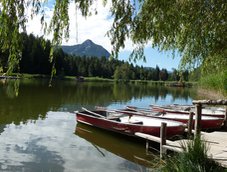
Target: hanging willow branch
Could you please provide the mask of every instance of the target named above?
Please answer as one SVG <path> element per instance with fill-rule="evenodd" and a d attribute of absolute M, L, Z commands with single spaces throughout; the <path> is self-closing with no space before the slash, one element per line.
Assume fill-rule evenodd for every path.
<path fill-rule="evenodd" d="M 24 14 L 25 7 L 24 5 L 24 1 L 4 0 L 1 1 L 1 5 L 0 26 L 1 24 L 0 31 L 0 35 L 1 41 L 0 43 L 2 52 L 7 52 L 8 56 L 8 69 L 7 73 L 11 73 L 13 72 L 15 68 L 19 68 L 18 65 L 22 55 L 22 39 L 19 30 L 25 31 L 25 24 L 26 20 Z"/>
<path fill-rule="evenodd" d="M 190 68 L 196 65 L 204 64 L 204 66 L 217 66 L 222 69 L 226 69 L 227 45 L 227 11 L 227 0 L 213 1 L 201 1 L 193 0 L 187 1 L 177 0 L 173 1 L 159 0 L 110 0 L 111 6 L 109 10 L 113 20 L 112 28 L 106 33 L 110 38 L 113 49 L 112 53 L 115 58 L 122 47 L 124 48 L 126 39 L 130 38 L 136 46 L 138 45 L 133 52 L 135 54 L 134 59 L 143 58 L 143 47 L 149 42 L 152 47 L 157 47 L 161 50 L 176 50 L 182 55 L 181 66 Z M 43 7 L 48 0 L 0 0 L 0 44 L 2 52 L 8 53 L 8 73 L 13 72 L 14 69 L 18 69 L 18 65 L 21 58 L 21 52 L 22 46 L 20 32 L 26 32 L 26 27 L 27 17 L 24 10 L 31 7 L 32 16 L 42 13 L 41 22 L 44 26 L 44 30 L 46 30 L 53 35 L 52 44 L 52 50 L 50 54 L 50 59 L 54 67 L 55 62 L 53 53 L 55 48 L 62 44 L 62 38 L 69 39 L 69 19 L 68 12 L 69 6 L 73 1 L 67 0 L 56 0 L 54 6 L 54 11 L 48 30 L 45 21 L 45 12 Z M 98 2 L 95 0 L 74 0 L 74 2 L 80 11 L 82 15 L 86 17 L 92 14 L 92 5 Z M 103 5 L 107 4 L 107 0 L 103 0 Z M 98 12 L 95 8 L 94 10 L 95 14 Z M 214 60 L 209 60 L 215 57 Z"/>

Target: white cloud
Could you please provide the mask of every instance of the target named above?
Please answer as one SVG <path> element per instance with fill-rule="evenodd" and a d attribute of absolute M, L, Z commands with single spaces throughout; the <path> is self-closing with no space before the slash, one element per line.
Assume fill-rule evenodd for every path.
<path fill-rule="evenodd" d="M 106 35 L 107 31 L 110 30 L 113 20 L 114 19 L 109 16 L 111 15 L 109 11 L 111 4 L 109 3 L 104 7 L 102 2 L 103 1 L 99 0 L 92 6 L 93 10 L 95 7 L 99 13 L 97 15 L 93 15 L 86 18 L 82 16 L 80 11 L 78 9 L 77 12 L 77 17 L 78 21 L 76 23 L 76 9 L 74 1 L 70 3 L 69 7 L 70 27 L 69 26 L 70 33 L 70 37 L 68 41 L 64 40 L 63 40 L 62 44 L 65 45 L 72 45 L 79 44 L 83 42 L 88 39 L 90 39 L 97 44 L 101 45 L 109 51 L 111 51 L 112 47 L 110 42 L 110 38 Z M 28 18 L 27 31 L 28 33 L 32 33 L 35 35 L 42 36 L 43 34 L 42 27 L 40 21 L 41 15 L 39 14 L 32 19 L 30 17 Z M 45 20 L 48 24 L 53 14 L 53 5 L 48 4 L 48 7 L 45 7 Z M 120 50 L 123 51 L 132 51 L 133 49 L 133 45 L 131 40 L 127 39 L 125 43 L 125 48 Z M 52 37 L 51 33 L 50 35 L 46 35 L 45 38 L 49 39 L 53 38 Z M 27 14 L 28 12 L 28 16 L 30 16 L 31 12 L 30 13 L 31 8 L 29 8 Z M 77 31 L 78 32 L 78 39 L 77 37 Z M 77 25 L 78 27 L 75 26 Z"/>
<path fill-rule="evenodd" d="M 69 9 L 70 23 L 70 38 L 68 42 L 69 43 L 65 42 L 62 43 L 70 45 L 75 44 L 77 44 L 76 39 L 76 32 L 78 31 L 78 43 L 81 43 L 87 39 L 91 39 L 92 40 L 96 43 L 104 46 L 107 50 L 111 51 L 111 46 L 109 38 L 106 36 L 106 32 L 110 29 L 112 23 L 112 19 L 108 19 L 109 13 L 108 8 L 109 10 L 109 6 L 107 3 L 107 7 L 103 7 L 102 3 L 100 1 L 96 3 L 98 4 L 92 5 L 97 8 L 98 14 L 86 18 L 82 17 L 82 16 L 79 9 L 77 13 L 78 17 L 78 23 L 77 21 L 78 26 L 78 30 L 76 28 L 76 21 L 75 4 L 73 3 L 71 4 Z"/>
<path fill-rule="evenodd" d="M 44 34 L 41 23 L 41 19 L 42 15 L 41 14 L 33 15 L 33 17 L 31 17 L 32 12 L 32 8 L 30 5 L 27 9 L 26 14 L 28 22 L 27 23 L 26 28 L 28 33 L 32 33 L 36 36 L 43 36 Z M 44 7 L 45 11 L 46 22 L 48 23 L 50 22 L 50 18 L 53 14 L 53 9 L 52 9 L 48 7 Z M 50 35 L 46 35 L 45 38 L 50 39 L 51 39 L 51 36 Z"/>

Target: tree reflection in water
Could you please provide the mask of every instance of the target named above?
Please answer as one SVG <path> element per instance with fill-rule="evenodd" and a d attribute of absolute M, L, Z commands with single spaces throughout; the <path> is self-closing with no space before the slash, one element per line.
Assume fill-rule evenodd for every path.
<path fill-rule="evenodd" d="M 0 82 L 0 124 L 8 124 L 12 123 L 18 124 L 22 122 L 26 123 L 26 121 L 31 119 L 36 121 L 39 117 L 44 118 L 48 111 L 68 111 L 72 112 L 79 109 L 83 106 L 91 108 L 95 106 L 107 106 L 117 102 L 125 104 L 133 99 L 143 100 L 145 98 L 150 98 L 150 104 L 159 103 L 161 102 L 170 96 L 173 103 L 178 100 L 185 102 L 190 101 L 193 93 L 190 89 L 182 89 L 162 87 L 144 83 L 143 84 L 117 83 L 108 83 L 86 82 L 64 81 L 60 80 L 53 82 L 52 87 L 48 87 L 48 80 L 9 80 L 4 84 Z"/>

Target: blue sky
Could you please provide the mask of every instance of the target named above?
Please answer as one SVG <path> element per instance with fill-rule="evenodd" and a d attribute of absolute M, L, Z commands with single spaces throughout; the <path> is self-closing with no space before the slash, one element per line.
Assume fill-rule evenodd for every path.
<path fill-rule="evenodd" d="M 103 7 L 102 0 L 99 0 L 94 4 L 94 8 L 97 8 L 98 14 L 86 18 L 82 17 L 80 12 L 75 13 L 75 5 L 73 1 L 69 7 L 70 26 L 69 28 L 70 32 L 70 36 L 69 41 L 63 40 L 62 45 L 72 45 L 79 44 L 83 42 L 88 39 L 90 39 L 95 43 L 101 45 L 105 48 L 110 52 L 112 48 L 110 43 L 110 39 L 106 35 L 106 33 L 111 27 L 113 20 L 110 16 L 109 10 L 110 4 L 107 4 L 106 7 Z M 178 68 L 180 57 L 176 56 L 173 60 L 171 52 L 159 52 L 156 48 L 151 48 L 148 44 L 145 49 L 146 63 L 141 60 L 136 62 L 136 64 L 148 67 L 154 67 L 157 65 L 161 68 L 165 68 L 170 71 L 173 68 Z M 28 19 L 27 29 L 28 33 L 32 33 L 39 36 L 44 35 L 41 29 L 40 18 L 41 16 L 38 15 L 32 19 Z M 120 60 L 127 60 L 134 47 L 131 40 L 129 38 L 125 43 L 125 48 L 120 50 L 119 57 Z M 54 0 L 49 0 L 45 8 L 46 22 L 48 23 L 53 13 L 53 8 Z M 52 35 L 46 35 L 47 40 L 52 38 Z M 76 21 L 76 15 L 78 16 Z M 78 32 L 78 37 L 76 36 Z"/>
<path fill-rule="evenodd" d="M 144 51 L 145 56 L 146 58 L 146 62 L 145 62 L 142 60 L 140 60 L 133 64 L 136 64 L 140 66 L 149 67 L 156 67 L 156 65 L 160 67 L 158 68 L 164 68 L 170 71 L 174 68 L 177 69 L 180 62 L 180 57 L 179 55 L 175 55 L 175 56 L 173 59 L 172 52 L 168 51 L 169 52 L 159 52 L 156 48 L 146 47 Z M 131 51 L 121 51 L 119 55 L 119 59 L 124 61 L 128 60 L 129 54 L 130 56 Z"/>

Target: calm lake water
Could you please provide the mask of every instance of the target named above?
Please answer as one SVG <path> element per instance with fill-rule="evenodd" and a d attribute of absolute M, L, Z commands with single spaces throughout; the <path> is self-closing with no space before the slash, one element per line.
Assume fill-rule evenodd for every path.
<path fill-rule="evenodd" d="M 113 133 L 90 127 L 81 124 L 77 124 L 75 115 L 73 111 L 79 110 L 83 107 L 92 109 L 96 106 L 104 106 L 110 108 L 122 108 L 126 105 L 131 105 L 145 107 L 151 104 L 171 104 L 175 103 L 184 104 L 190 104 L 197 97 L 195 89 L 169 88 L 144 84 L 125 84 L 103 83 L 77 83 L 74 81 L 60 81 L 54 82 L 52 88 L 48 87 L 48 81 L 42 80 L 38 80 L 10 81 L 4 82 L 0 79 L 0 171 L 47 172 L 60 172 L 64 171 L 69 172 L 99 172 L 106 171 L 110 172 L 141 171 L 150 171 L 159 167 L 160 161 L 155 152 L 146 155 L 145 146 L 145 142 L 138 142 L 132 138 L 117 135 Z"/>

